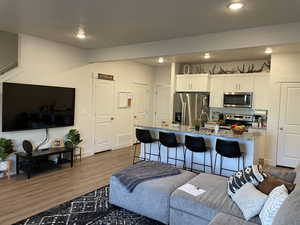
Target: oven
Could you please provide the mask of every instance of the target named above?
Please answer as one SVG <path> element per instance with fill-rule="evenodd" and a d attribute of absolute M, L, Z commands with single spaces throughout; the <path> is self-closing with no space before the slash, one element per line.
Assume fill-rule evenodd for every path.
<path fill-rule="evenodd" d="M 223 106 L 225 107 L 244 108 L 252 108 L 252 99 L 253 95 L 252 92 L 227 92 L 229 93 L 224 93 Z"/>

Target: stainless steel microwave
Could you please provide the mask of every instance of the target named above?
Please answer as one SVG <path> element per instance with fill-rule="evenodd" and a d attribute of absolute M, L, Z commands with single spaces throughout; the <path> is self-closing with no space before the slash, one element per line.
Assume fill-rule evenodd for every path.
<path fill-rule="evenodd" d="M 251 108 L 252 106 L 252 101 L 253 93 L 251 92 L 231 92 L 227 93 L 224 93 L 223 106 L 225 107 L 244 108 Z"/>

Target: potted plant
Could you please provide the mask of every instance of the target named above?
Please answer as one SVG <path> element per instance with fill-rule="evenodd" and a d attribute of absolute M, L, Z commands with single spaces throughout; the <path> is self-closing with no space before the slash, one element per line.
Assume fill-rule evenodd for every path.
<path fill-rule="evenodd" d="M 75 149 L 78 145 L 78 144 L 82 142 L 82 139 L 81 139 L 79 131 L 75 129 L 71 129 L 66 136 L 65 147 L 70 148 L 71 148 Z"/>
<path fill-rule="evenodd" d="M 192 123 L 192 124 L 196 131 L 199 131 L 200 129 L 201 121 L 202 120 L 197 118 L 193 120 Z"/>
<path fill-rule="evenodd" d="M 13 144 L 11 140 L 10 139 L 0 138 L 0 170 L 3 171 L 7 170 L 9 167 L 9 165 L 10 161 L 8 160 L 7 159 L 11 153 L 12 154 L 14 152 L 13 148 Z"/>

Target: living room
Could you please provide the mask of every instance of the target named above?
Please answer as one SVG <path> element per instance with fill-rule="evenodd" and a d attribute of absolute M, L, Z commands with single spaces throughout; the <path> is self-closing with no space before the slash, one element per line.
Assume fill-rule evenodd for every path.
<path fill-rule="evenodd" d="M 0 188 L 0 224 L 212 224 L 250 224 L 299 224 L 299 196 L 297 166 L 300 162 L 298 147 L 298 98 L 300 83 L 298 64 L 300 57 L 300 24 L 299 3 L 294 1 L 287 4 L 281 1 L 217 1 L 184 3 L 179 1 L 165 1 L 158 10 L 154 3 L 133 1 L 128 3 L 102 1 L 87 3 L 83 1 L 48 2 L 43 4 L 35 0 L 28 2 L 6 1 L 0 2 L 0 63 L 1 95 Z M 227 183 L 240 171 L 250 167 L 266 180 L 273 179 L 273 189 L 263 192 L 257 186 L 264 181 L 253 184 L 262 202 L 257 213 L 250 217 L 245 214 L 252 206 L 243 207 L 236 197 L 227 193 Z M 44 95 L 43 105 L 48 105 L 47 101 L 63 102 L 71 108 L 71 120 L 64 120 L 63 124 L 43 122 L 35 123 L 8 121 L 23 110 L 20 106 L 33 107 Z M 127 193 L 126 184 L 122 187 L 116 177 L 123 173 L 136 175 L 140 165 L 148 165 L 153 177 L 149 177 Z M 266 210 L 272 191 L 283 184 L 286 188 L 287 198 L 273 215 L 272 222 L 266 222 Z M 224 144 L 235 144 L 228 149 L 236 149 L 235 156 L 222 155 L 219 140 L 229 141 Z M 226 206 L 216 200 L 217 207 L 203 200 L 217 192 L 222 193 Z M 162 132 L 176 138 L 176 144 L 170 146 L 161 139 Z M 138 130 L 147 131 L 151 138 L 143 142 L 137 134 Z M 189 135 L 192 141 L 199 141 L 194 152 L 187 142 Z M 56 168 L 45 168 L 48 161 Z M 251 180 L 240 186 L 246 189 Z M 23 165 L 37 168 L 29 171 Z M 201 201 L 199 205 L 190 205 L 195 201 Z M 163 175 L 164 169 L 172 174 Z M 154 207 L 150 203 L 162 202 Z M 282 208 L 288 208 L 288 212 L 283 212 Z M 8 142 L 10 147 L 2 147 Z M 34 111 L 42 109 L 35 106 Z M 71 93 L 69 97 L 62 93 Z M 155 18 L 152 11 L 157 11 Z"/>

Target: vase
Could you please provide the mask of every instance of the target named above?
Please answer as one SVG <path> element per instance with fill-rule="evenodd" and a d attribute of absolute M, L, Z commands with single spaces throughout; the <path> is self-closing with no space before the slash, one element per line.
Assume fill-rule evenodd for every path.
<path fill-rule="evenodd" d="M 196 125 L 195 128 L 196 131 L 199 131 L 200 130 L 200 126 L 198 125 Z"/>
<path fill-rule="evenodd" d="M 5 171 L 9 169 L 9 161 L 0 161 L 0 171 Z"/>

